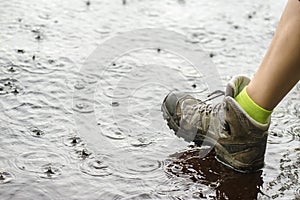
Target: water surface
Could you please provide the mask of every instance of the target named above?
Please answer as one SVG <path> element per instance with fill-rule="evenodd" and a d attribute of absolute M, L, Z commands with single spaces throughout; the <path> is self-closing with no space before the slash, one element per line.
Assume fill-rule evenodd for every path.
<path fill-rule="evenodd" d="M 235 1 L 231 0 L 217 1 L 178 0 L 150 1 L 135 0 L 113 1 L 106 0 L 92 1 L 13 1 L 0 2 L 0 72 L 0 189 L 1 199 L 300 199 L 299 177 L 300 157 L 300 85 L 298 84 L 280 104 L 274 113 L 268 141 L 265 167 L 260 171 L 250 174 L 240 174 L 225 167 L 215 160 L 213 150 L 207 157 L 199 159 L 198 155 L 207 147 L 198 148 L 176 137 L 168 128 L 161 115 L 160 106 L 163 98 L 169 90 L 187 91 L 200 98 L 204 97 L 210 92 L 204 80 L 205 74 L 194 73 L 194 68 L 185 60 L 163 49 L 143 49 L 125 53 L 113 60 L 98 73 L 85 74 L 80 71 L 85 62 L 98 45 L 121 32 L 134 30 L 140 28 L 158 28 L 176 31 L 184 35 L 187 43 L 202 49 L 217 67 L 222 83 L 219 87 L 223 90 L 227 81 L 237 74 L 242 74 L 252 77 L 270 42 L 286 1 Z M 94 93 L 94 99 L 79 95 L 83 92 Z M 91 116 L 95 117 L 95 124 L 85 123 Z M 81 116 L 80 120 L 73 116 Z M 77 129 L 83 127 L 84 132 Z"/>

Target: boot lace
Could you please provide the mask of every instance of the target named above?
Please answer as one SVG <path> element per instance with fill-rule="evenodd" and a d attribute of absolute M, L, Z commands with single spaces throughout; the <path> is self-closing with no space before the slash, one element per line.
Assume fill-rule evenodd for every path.
<path fill-rule="evenodd" d="M 220 90 L 217 90 L 208 95 L 208 98 L 200 102 L 200 104 L 198 104 L 198 108 L 197 108 L 200 113 L 202 114 L 204 113 L 206 115 L 212 114 L 210 113 L 216 114 L 219 109 L 220 109 L 221 105 L 221 103 L 218 103 L 213 106 L 212 104 L 208 104 L 205 102 L 207 102 L 221 96 L 225 95 L 225 92 Z"/>

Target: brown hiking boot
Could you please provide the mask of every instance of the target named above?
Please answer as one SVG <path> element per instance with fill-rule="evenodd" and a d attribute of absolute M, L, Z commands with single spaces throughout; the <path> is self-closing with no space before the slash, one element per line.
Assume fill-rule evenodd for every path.
<path fill-rule="evenodd" d="M 255 171 L 263 167 L 264 163 L 264 157 L 268 133 L 267 131 L 270 124 L 270 117 L 266 124 L 261 124 L 250 117 L 233 98 L 251 81 L 246 77 L 240 76 L 233 79 L 228 83 L 223 101 L 215 105 L 207 104 L 207 100 L 203 101 L 196 99 L 189 95 L 183 94 L 177 94 L 171 93 L 167 95 L 163 102 L 162 107 L 163 116 L 167 121 L 169 127 L 175 131 L 176 135 L 183 138 L 188 141 L 194 141 L 197 145 L 201 145 L 205 141 L 214 146 L 218 160 L 238 171 L 246 172 Z M 213 93 L 216 94 L 220 93 L 220 91 Z M 211 97 L 209 100 L 215 98 Z"/>

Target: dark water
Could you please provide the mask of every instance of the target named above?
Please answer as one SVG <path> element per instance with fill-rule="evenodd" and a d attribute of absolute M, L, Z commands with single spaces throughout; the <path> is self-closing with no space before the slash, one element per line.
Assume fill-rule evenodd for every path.
<path fill-rule="evenodd" d="M 142 49 L 122 54 L 96 72 L 82 73 L 82 67 L 97 46 L 109 38 L 122 32 L 143 28 L 157 28 L 177 31 L 186 37 L 186 44 L 192 44 L 199 49 L 202 47 L 217 67 L 222 84 L 214 86 L 222 89 L 230 78 L 237 74 L 253 75 L 269 44 L 286 1 L 235 1 L 231 0 L 217 1 L 178 0 L 150 1 L 135 0 L 95 1 L 12 1 L 0 2 L 0 111 L 0 189 L 1 199 L 300 199 L 299 169 L 300 165 L 300 87 L 299 83 L 280 104 L 274 113 L 268 141 L 265 167 L 260 171 L 250 174 L 240 174 L 225 167 L 215 160 L 213 151 L 204 158 L 199 159 L 199 153 L 205 151 L 206 147 L 198 148 L 175 137 L 167 127 L 160 112 L 160 105 L 163 98 L 169 90 L 188 91 L 201 99 L 210 92 L 204 78 L 210 75 L 205 71 L 200 74 L 185 60 L 163 49 Z M 178 45 L 176 40 L 169 39 L 171 45 Z M 120 43 L 120 48 L 128 44 Z"/>

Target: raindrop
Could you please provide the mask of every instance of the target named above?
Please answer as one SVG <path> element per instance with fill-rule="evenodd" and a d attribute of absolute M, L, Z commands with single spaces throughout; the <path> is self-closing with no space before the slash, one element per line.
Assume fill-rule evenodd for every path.
<path fill-rule="evenodd" d="M 84 161 L 80 167 L 81 171 L 86 174 L 93 176 L 100 177 L 108 176 L 112 174 L 112 173 L 109 167 L 105 163 L 105 158 L 102 158 L 98 159 L 91 159 L 93 160 L 88 159 Z"/>
<path fill-rule="evenodd" d="M 112 105 L 114 107 L 116 107 L 120 105 L 119 102 L 112 102 L 111 106 Z"/>
<path fill-rule="evenodd" d="M 82 139 L 78 136 L 71 136 L 73 137 L 69 137 L 64 140 L 64 144 L 67 146 L 79 146 L 83 145 Z"/>
<path fill-rule="evenodd" d="M 22 49 L 17 49 L 17 53 L 21 53 L 22 54 L 26 52 Z"/>
<path fill-rule="evenodd" d="M 20 69 L 18 68 L 20 67 L 14 64 L 10 64 L 6 66 L 6 71 L 10 73 L 15 73 L 19 71 L 16 69 Z"/>
<path fill-rule="evenodd" d="M 4 86 L 11 86 L 11 82 L 9 81 L 8 81 L 4 83 Z"/>
<path fill-rule="evenodd" d="M 90 113 L 94 112 L 93 106 L 90 105 L 86 103 L 82 102 L 80 103 L 76 103 L 75 107 L 72 109 L 80 113 Z"/>
<path fill-rule="evenodd" d="M 48 62 L 50 64 L 52 64 L 56 62 L 52 59 L 49 59 Z"/>
<path fill-rule="evenodd" d="M 42 178 L 46 178 L 51 179 L 49 178 L 54 178 L 61 174 L 61 172 L 60 168 L 56 168 L 58 167 L 51 165 L 53 164 L 47 164 L 43 166 L 42 165 L 42 169 L 43 173 L 39 176 Z"/>
<path fill-rule="evenodd" d="M 0 171 L 0 184 L 3 184 L 11 182 L 14 178 L 14 177 L 11 173 L 4 171 Z"/>
<path fill-rule="evenodd" d="M 43 37 L 39 34 L 34 38 L 37 40 L 41 40 L 42 38 Z"/>
<path fill-rule="evenodd" d="M 40 137 L 46 134 L 44 133 L 46 132 L 44 132 L 38 128 L 34 127 L 33 127 L 29 129 L 30 133 L 33 137 Z"/>
<path fill-rule="evenodd" d="M 21 93 L 22 89 L 19 82 L 15 79 L 7 78 L 3 78 L 5 79 L 0 79 L 0 88 L 2 88 L 0 91 L 0 94 L 4 95 L 5 94 L 17 94 Z M 1 86 L 2 84 L 2 87 Z"/>
<path fill-rule="evenodd" d="M 75 89 L 80 90 L 85 88 L 85 85 L 83 83 L 79 82 L 77 82 L 74 86 Z"/>
<path fill-rule="evenodd" d="M 132 146 L 137 147 L 145 147 L 153 143 L 151 142 L 153 141 L 149 141 L 145 138 L 140 138 L 136 140 L 135 140 L 132 142 L 131 143 Z"/>
<path fill-rule="evenodd" d="M 15 88 L 12 93 L 16 95 L 17 94 L 19 93 L 18 89 L 16 88 Z"/>
<path fill-rule="evenodd" d="M 84 159 L 85 159 L 91 156 L 92 153 L 86 149 L 81 149 L 83 150 L 77 150 L 76 153 L 77 153 L 79 158 Z"/>
<path fill-rule="evenodd" d="M 127 132 L 128 133 L 129 131 L 123 128 L 114 126 L 107 126 L 102 129 L 102 134 L 108 138 L 110 139 L 117 140 L 122 140 L 126 138 L 126 137 L 125 133 Z"/>

